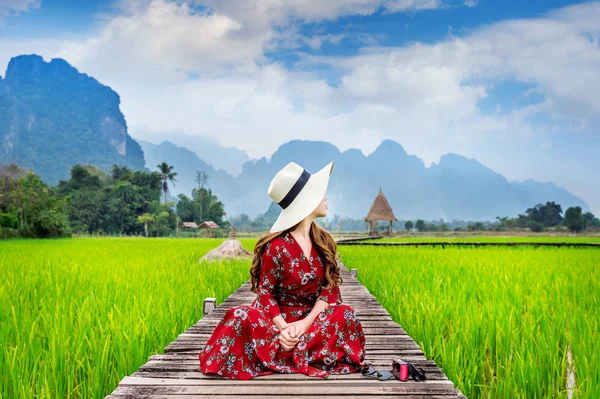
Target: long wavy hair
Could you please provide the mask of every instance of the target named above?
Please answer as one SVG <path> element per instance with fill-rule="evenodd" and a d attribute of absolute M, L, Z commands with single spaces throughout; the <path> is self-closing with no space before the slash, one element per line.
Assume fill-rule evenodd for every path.
<path fill-rule="evenodd" d="M 324 273 L 327 283 L 324 289 L 330 289 L 342 284 L 343 281 L 338 264 L 336 260 L 337 245 L 331 234 L 321 227 L 316 222 L 312 221 L 309 231 L 310 237 L 322 261 L 324 268 Z M 261 260 L 266 244 L 275 238 L 285 235 L 296 228 L 300 222 L 299 223 L 281 232 L 272 233 L 268 233 L 260 237 L 254 249 L 252 264 L 250 271 L 251 279 L 251 292 L 256 293 L 258 289 Z"/>

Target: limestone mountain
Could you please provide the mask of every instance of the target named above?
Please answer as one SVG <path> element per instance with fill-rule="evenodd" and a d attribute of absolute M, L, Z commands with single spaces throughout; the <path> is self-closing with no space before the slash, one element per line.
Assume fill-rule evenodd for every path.
<path fill-rule="evenodd" d="M 14 162 L 31 169 L 52 184 L 69 177 L 71 167 L 76 164 L 90 164 L 107 171 L 115 164 L 128 166 L 134 169 L 144 169 L 143 153 L 139 144 L 128 135 L 126 121 L 119 107 L 120 99 L 116 92 L 89 76 L 80 72 L 62 59 L 56 59 L 46 62 L 39 55 L 22 55 L 10 59 L 4 78 L 0 78 L 0 162 Z"/>

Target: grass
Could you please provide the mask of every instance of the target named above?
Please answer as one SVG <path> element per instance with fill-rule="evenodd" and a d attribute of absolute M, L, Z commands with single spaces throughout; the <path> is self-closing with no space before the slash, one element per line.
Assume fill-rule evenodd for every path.
<path fill-rule="evenodd" d="M 222 240 L 109 239 L 15 240 L 0 242 L 0 267 L 3 277 L 0 281 L 0 398 L 102 398 L 111 392 L 123 377 L 136 371 L 152 354 L 161 353 L 164 347 L 201 318 L 204 297 L 216 297 L 219 304 L 249 278 L 249 261 L 215 263 L 209 266 L 199 264 L 200 257 L 219 244 Z"/>
<path fill-rule="evenodd" d="M 596 249 L 505 247 L 482 248 L 388 247 L 346 247 L 340 247 L 341 259 L 348 268 L 357 268 L 359 279 L 377 298 L 390 314 L 424 350 L 426 357 L 434 359 L 447 375 L 468 398 L 498 397 L 539 398 L 567 397 L 565 387 L 567 348 L 571 344 L 576 376 L 576 398 L 600 398 L 600 352 L 597 347 L 600 325 L 599 297 L 600 287 L 600 251 Z"/>

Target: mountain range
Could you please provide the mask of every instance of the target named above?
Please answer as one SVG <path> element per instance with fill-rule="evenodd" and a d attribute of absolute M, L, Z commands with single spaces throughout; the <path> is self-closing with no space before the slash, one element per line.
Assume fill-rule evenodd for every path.
<path fill-rule="evenodd" d="M 14 57 L 10 62 L 4 79 L 0 78 L 0 163 L 14 161 L 32 169 L 52 185 L 68 177 L 73 164 L 91 164 L 107 171 L 115 163 L 136 169 L 157 170 L 156 165 L 164 161 L 173 166 L 177 174 L 177 183 L 170 185 L 171 195 L 182 193 L 190 196 L 197 170 L 210 175 L 206 185 L 223 201 L 228 217 L 245 213 L 252 218 L 267 211 L 272 203 L 266 190 L 274 174 L 293 160 L 313 174 L 333 160 L 335 164 L 327 192 L 330 215 L 364 218 L 379 190 L 383 191 L 396 215 L 399 219 L 493 220 L 498 216 L 515 216 L 538 203 L 554 201 L 562 205 L 564 210 L 577 205 L 589 212 L 589 207 L 583 200 L 550 182 L 542 183 L 531 180 L 513 183 L 476 160 L 453 154 L 447 154 L 427 168 L 418 156 L 407 154 L 402 145 L 392 140 L 385 140 L 368 156 L 358 149 L 342 151 L 327 141 L 292 140 L 281 145 L 270 157 L 253 160 L 242 149 L 221 147 L 215 140 L 182 134 L 171 137 L 176 143 L 165 141 L 158 143 L 133 138 L 129 135 L 125 119 L 119 108 L 120 99 L 117 93 L 93 78 L 79 72 L 64 60 L 54 59 L 47 63 L 37 55 Z"/>
<path fill-rule="evenodd" d="M 531 180 L 512 182 L 475 160 L 455 154 L 447 154 L 428 168 L 418 156 L 407 154 L 400 144 L 392 140 L 383 140 L 375 151 L 366 156 L 358 149 L 350 149 L 343 152 L 329 142 L 294 140 L 280 146 L 269 159 L 265 157 L 244 163 L 241 174 L 233 176 L 222 170 L 217 170 L 197 157 L 195 153 L 184 147 L 179 147 L 167 141 L 157 144 L 140 141 L 146 157 L 147 167 L 151 169 L 164 160 L 178 172 L 177 183 L 170 191 L 175 194 L 184 193 L 189 196 L 195 186 L 194 179 L 197 170 L 209 174 L 208 186 L 225 202 L 228 215 L 247 214 L 252 217 L 265 212 L 271 202 L 267 189 L 273 176 L 290 161 L 294 161 L 312 173 L 316 172 L 330 161 L 335 161 L 327 192 L 330 215 L 336 214 L 356 218 L 364 218 L 380 188 L 388 200 L 397 217 L 402 219 L 453 220 L 493 220 L 498 216 L 515 216 L 538 203 L 554 201 L 562 205 L 564 210 L 571 206 L 580 206 L 587 211 L 590 207 L 581 199 L 552 183 L 541 183 Z"/>

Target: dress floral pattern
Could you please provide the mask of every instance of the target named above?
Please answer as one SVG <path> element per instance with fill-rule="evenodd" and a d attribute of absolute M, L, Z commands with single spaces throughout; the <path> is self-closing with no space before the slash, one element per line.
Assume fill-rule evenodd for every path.
<path fill-rule="evenodd" d="M 365 335 L 361 324 L 353 308 L 343 303 L 339 287 L 324 290 L 326 283 L 322 261 L 313 244 L 309 259 L 290 232 L 273 239 L 266 245 L 262 256 L 257 296 L 251 305 L 235 306 L 229 309 L 216 327 L 199 355 L 200 369 L 203 373 L 220 375 L 232 379 L 248 380 L 257 376 L 278 373 L 301 373 L 311 376 L 324 378 L 332 374 L 346 374 L 360 371 L 365 359 Z M 310 327 L 300 338 L 293 350 L 285 351 L 279 344 L 279 329 L 271 320 L 279 314 L 289 323 L 303 318 L 309 314 L 318 298 L 326 301 L 330 306 L 317 315 Z"/>

